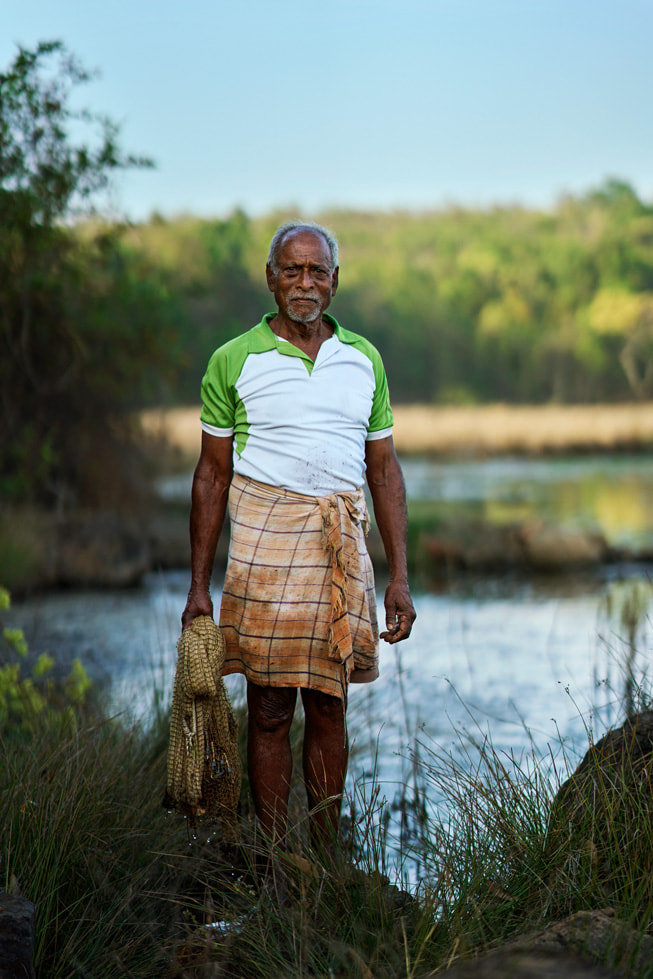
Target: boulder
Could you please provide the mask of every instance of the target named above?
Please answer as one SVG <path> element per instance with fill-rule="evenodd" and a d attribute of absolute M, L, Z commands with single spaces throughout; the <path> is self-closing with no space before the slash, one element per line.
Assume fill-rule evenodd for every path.
<path fill-rule="evenodd" d="M 438 533 L 421 533 L 418 542 L 418 554 L 425 560 L 431 570 L 443 569 L 447 570 L 464 569 L 479 571 L 501 570 L 524 565 L 523 547 L 520 539 L 518 524 L 497 525 L 484 521 L 454 521 Z"/>
<path fill-rule="evenodd" d="M 425 532 L 420 535 L 417 548 L 419 557 L 432 571 L 464 569 L 475 571 L 496 571 L 520 568 L 535 571 L 553 572 L 576 568 L 591 567 L 615 558 L 601 534 L 552 526 L 537 520 L 524 523 L 495 524 L 483 520 L 453 521 L 437 533 Z"/>
<path fill-rule="evenodd" d="M 605 540 L 601 534 L 551 526 L 539 521 L 531 521 L 521 527 L 519 534 L 526 562 L 535 569 L 546 571 L 577 567 L 585 567 L 597 565 L 607 558 L 608 548 Z"/>
<path fill-rule="evenodd" d="M 0 893 L 0 979 L 34 979 L 36 974 L 32 964 L 35 940 L 35 904 L 21 897 L 7 893 Z"/>
<path fill-rule="evenodd" d="M 137 584 L 151 566 L 151 559 L 147 536 L 137 518 L 130 519 L 113 511 L 92 511 L 76 513 L 57 522 L 55 530 L 56 580 L 58 584 L 97 587 L 124 587 Z"/>
<path fill-rule="evenodd" d="M 554 906 L 558 894 L 563 895 L 576 882 L 585 889 L 593 890 L 597 899 L 612 903 L 627 894 L 636 894 L 641 907 L 653 904 L 653 710 L 646 710 L 627 719 L 620 728 L 610 731 L 590 748 L 572 776 L 561 785 L 552 807 L 544 855 L 552 868 L 549 885 Z"/>
<path fill-rule="evenodd" d="M 508 941 L 501 948 L 458 962 L 436 975 L 454 979 L 559 979 L 562 975 L 566 979 L 621 979 L 626 973 L 632 978 L 649 976 L 653 950 L 653 938 L 635 931 L 624 922 L 617 919 L 611 909 L 579 912 L 540 930 L 533 931 Z"/>

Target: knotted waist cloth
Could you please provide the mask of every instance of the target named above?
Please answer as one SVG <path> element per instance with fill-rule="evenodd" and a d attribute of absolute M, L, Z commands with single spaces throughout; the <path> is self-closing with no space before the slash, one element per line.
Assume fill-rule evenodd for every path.
<path fill-rule="evenodd" d="M 363 489 L 313 498 L 235 475 L 229 493 L 231 538 L 219 620 L 226 644 L 223 674 L 242 673 L 255 685 L 312 688 L 345 699 L 348 682 L 370 682 L 378 677 L 378 633 L 373 572 L 365 541 L 369 520 Z"/>

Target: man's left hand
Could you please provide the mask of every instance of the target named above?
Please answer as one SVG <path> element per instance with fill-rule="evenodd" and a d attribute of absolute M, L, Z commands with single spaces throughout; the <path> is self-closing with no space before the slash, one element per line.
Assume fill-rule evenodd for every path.
<path fill-rule="evenodd" d="M 387 631 L 381 633 L 379 637 L 390 643 L 395 643 L 407 638 L 410 634 L 416 614 L 411 598 L 407 582 L 401 581 L 392 582 L 387 586 L 385 594 L 386 626 Z"/>

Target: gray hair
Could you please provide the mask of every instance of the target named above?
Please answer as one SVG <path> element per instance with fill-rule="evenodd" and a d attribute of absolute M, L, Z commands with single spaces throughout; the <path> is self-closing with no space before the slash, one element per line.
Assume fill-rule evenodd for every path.
<path fill-rule="evenodd" d="M 293 232 L 311 232 L 320 235 L 325 241 L 330 251 L 332 265 L 331 272 L 338 266 L 338 244 L 334 235 L 324 227 L 314 222 L 308 222 L 297 220 L 293 220 L 285 223 L 279 227 L 271 240 L 267 263 L 276 275 L 279 270 L 278 260 L 280 248 L 286 236 Z"/>

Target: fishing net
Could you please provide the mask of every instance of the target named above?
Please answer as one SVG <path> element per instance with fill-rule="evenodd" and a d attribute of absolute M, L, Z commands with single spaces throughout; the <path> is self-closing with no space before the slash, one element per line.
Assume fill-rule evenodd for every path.
<path fill-rule="evenodd" d="M 241 765 L 237 741 L 237 724 L 222 678 L 225 647 L 222 633 L 211 617 L 200 616 L 184 629 L 177 644 L 178 657 L 173 691 L 172 712 L 167 762 L 167 786 L 165 805 L 193 819 L 215 819 L 220 823 L 225 842 L 237 842 L 239 838 L 237 812 L 241 783 Z"/>

